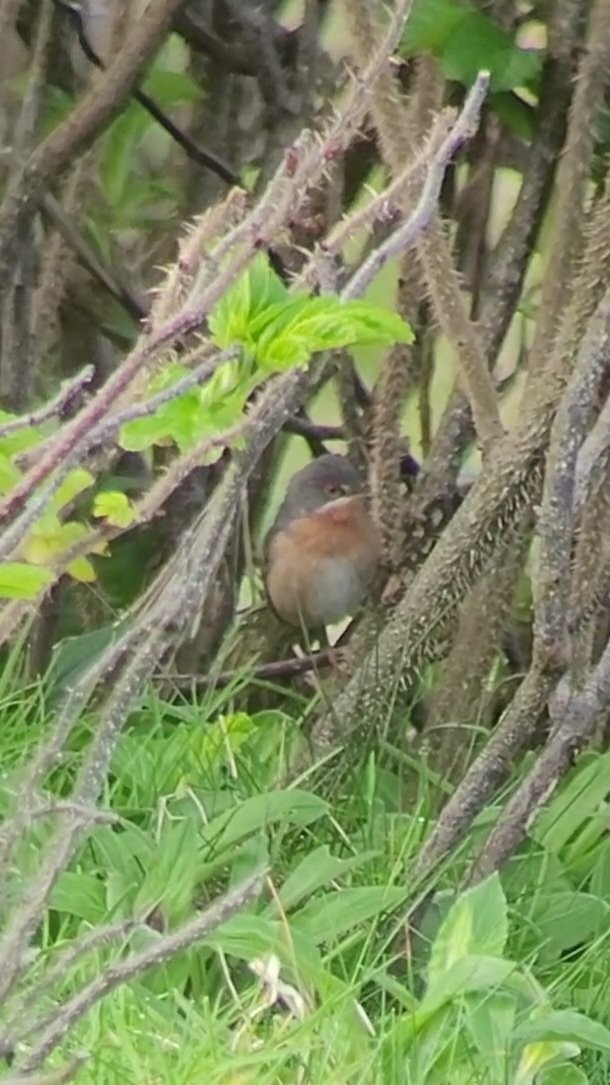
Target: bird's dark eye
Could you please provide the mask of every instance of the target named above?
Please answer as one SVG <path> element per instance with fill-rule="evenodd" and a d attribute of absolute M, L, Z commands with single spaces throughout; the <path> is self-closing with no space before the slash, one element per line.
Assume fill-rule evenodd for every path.
<path fill-rule="evenodd" d="M 347 486 L 334 483 L 329 483 L 326 487 L 326 492 L 329 496 L 334 497 L 339 497 L 349 492 L 349 488 Z"/>

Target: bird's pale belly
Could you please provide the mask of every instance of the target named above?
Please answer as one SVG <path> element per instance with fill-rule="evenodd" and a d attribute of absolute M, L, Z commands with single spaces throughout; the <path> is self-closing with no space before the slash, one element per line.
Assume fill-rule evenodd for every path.
<path fill-rule="evenodd" d="M 320 560 L 316 571 L 317 575 L 310 579 L 305 606 L 307 623 L 314 626 L 333 624 L 354 613 L 365 595 L 369 579 L 365 571 L 352 561 L 339 557 L 327 557 Z"/>

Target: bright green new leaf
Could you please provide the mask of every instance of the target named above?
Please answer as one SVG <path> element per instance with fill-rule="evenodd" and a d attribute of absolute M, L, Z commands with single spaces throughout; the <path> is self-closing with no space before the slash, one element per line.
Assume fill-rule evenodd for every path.
<path fill-rule="evenodd" d="M 111 525 L 122 528 L 130 526 L 135 520 L 135 512 L 131 503 L 125 493 L 118 491 L 105 491 L 95 496 L 93 508 L 93 515 L 97 518 L 105 518 Z"/>
<path fill-rule="evenodd" d="M 507 904 L 498 875 L 494 875 L 461 895 L 452 907 L 439 929 L 432 947 L 428 969 L 428 981 L 430 986 L 437 985 L 450 967 L 465 956 L 476 955 L 500 956 L 503 952 L 508 934 Z"/>
<path fill-rule="evenodd" d="M 48 569 L 20 562 L 6 562 L 0 566 L 0 598 L 23 599 L 33 598 L 43 589 L 51 584 L 55 579 L 54 574 Z"/>
<path fill-rule="evenodd" d="M 70 472 L 57 491 L 49 503 L 48 510 L 52 512 L 57 512 L 71 502 L 81 493 L 93 485 L 95 480 L 92 474 L 88 471 L 82 468 L 77 468 Z"/>
<path fill-rule="evenodd" d="M 5 494 L 9 492 L 22 476 L 22 472 L 19 470 L 8 456 L 0 454 L 0 493 Z"/>
<path fill-rule="evenodd" d="M 253 322 L 271 306 L 283 303 L 289 296 L 286 288 L 279 277 L 270 266 L 268 258 L 265 253 L 258 253 L 245 272 L 231 287 L 225 294 L 209 316 L 209 325 L 210 331 L 217 345 L 223 349 L 237 342 L 246 342 L 249 337 L 249 329 Z"/>
<path fill-rule="evenodd" d="M 93 583 L 96 579 L 96 575 L 95 570 L 91 562 L 88 558 L 82 556 L 77 558 L 67 566 L 67 573 L 75 580 L 82 583 Z"/>

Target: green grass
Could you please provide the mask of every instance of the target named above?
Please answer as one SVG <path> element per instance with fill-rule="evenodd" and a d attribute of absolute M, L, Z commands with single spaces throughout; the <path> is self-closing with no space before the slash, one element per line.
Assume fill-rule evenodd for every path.
<path fill-rule="evenodd" d="M 192 916 L 194 898 L 203 904 L 265 861 L 272 873 L 260 899 L 197 946 L 107 996 L 79 1021 L 50 1061 L 57 1064 L 83 1051 L 88 1056 L 74 1079 L 81 1085 L 173 1085 L 313 1082 L 317 1085 L 472 1083 L 596 1083 L 610 1081 L 610 855 L 605 797 L 610 785 L 610 755 L 586 755 L 550 803 L 503 876 L 456 900 L 456 892 L 472 843 L 498 811 L 487 809 L 462 850 L 438 876 L 436 901 L 411 957 L 405 959 L 402 918 L 419 891 L 410 872 L 431 816 L 432 778 L 416 760 L 387 748 L 362 760 L 338 794 L 328 790 L 323 775 L 313 791 L 306 779 L 290 791 L 276 786 L 285 751 L 298 739 L 298 723 L 277 709 L 252 716 L 230 714 L 231 691 L 204 704 L 168 706 L 151 694 L 131 720 L 118 745 L 104 801 L 121 817 L 120 826 L 96 825 L 71 868 L 58 882 L 46 920 L 38 932 L 30 977 L 43 978 L 55 952 L 95 925 L 156 911 L 170 930 Z M 2 691 L 0 744 L 5 800 L 17 766 L 46 727 L 44 697 L 38 688 L 18 694 Z M 84 956 L 42 999 L 27 1004 L 29 1021 L 72 994 L 128 948 L 120 943 Z M 36 869 L 51 827 L 39 822 L 17 858 L 11 896 L 17 901 L 25 876 Z M 273 997 L 249 965 L 268 954 L 274 954 L 294 1012 Z M 76 730 L 66 757 L 52 779 L 56 792 L 66 792 L 92 722 Z M 129 940 L 132 950 L 159 939 L 157 930 L 139 929 Z M 571 1057 L 535 1077 L 535 1059 Z M 533 1071 L 527 1071 L 522 1051 L 529 1038 Z"/>

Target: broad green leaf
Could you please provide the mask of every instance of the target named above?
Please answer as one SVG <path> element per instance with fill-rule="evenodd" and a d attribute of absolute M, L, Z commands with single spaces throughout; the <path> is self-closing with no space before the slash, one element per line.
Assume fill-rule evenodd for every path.
<path fill-rule="evenodd" d="M 600 935 L 607 930 L 610 919 L 610 904 L 592 894 L 575 892 L 553 893 L 539 896 L 532 920 L 536 925 L 538 938 L 547 951 L 558 956 L 567 949 Z"/>
<path fill-rule="evenodd" d="M 306 897 L 332 880 L 338 878 L 375 857 L 378 853 L 373 851 L 363 852 L 349 859 L 342 859 L 331 855 L 327 845 L 321 845 L 306 856 L 290 874 L 279 891 L 279 897 L 285 910 L 288 911 Z"/>
<path fill-rule="evenodd" d="M 0 454 L 4 456 L 10 457 L 27 450 L 33 447 L 43 440 L 43 434 L 38 428 L 26 426 L 10 434 L 0 437 Z M 18 416 L 5 412 L 0 411 L 0 424 L 4 421 L 9 421 Z"/>
<path fill-rule="evenodd" d="M 463 957 L 474 955 L 498 956 L 503 953 L 508 933 L 507 905 L 498 874 L 494 875 L 460 895 L 441 925 L 433 943 L 428 969 L 428 982 L 430 986 L 436 985 L 449 968 Z"/>
<path fill-rule="evenodd" d="M 201 829 L 200 836 L 205 845 L 213 849 L 214 853 L 219 853 L 262 828 L 270 827 L 277 821 L 287 824 L 304 826 L 324 816 L 328 810 L 328 804 L 316 795 L 297 789 L 282 791 L 273 791 L 249 798 L 222 814 L 214 818 Z"/>
<path fill-rule="evenodd" d="M 610 1030 L 603 1025 L 594 1021 L 584 1014 L 569 1010 L 558 1010 L 547 1012 L 522 1024 L 517 1031 L 518 1041 L 524 1044 L 559 1041 L 577 1044 L 595 1050 L 610 1053 Z"/>
<path fill-rule="evenodd" d="M 279 331 L 282 320 L 273 321 L 253 346 L 260 365 L 266 370 L 281 370 L 305 364 L 313 354 L 321 351 L 359 345 L 388 345 L 398 342 L 411 343 L 414 335 L 407 323 L 396 313 L 358 301 L 342 302 L 336 298 L 322 297 L 305 300 L 300 311 Z"/>
<path fill-rule="evenodd" d="M 383 913 L 396 907 L 405 900 L 407 889 L 402 887 L 369 886 L 339 890 L 311 901 L 292 916 L 292 924 L 316 944 L 335 940 L 355 927 L 369 923 Z"/>
<path fill-rule="evenodd" d="M 496 91 L 507 91 L 526 84 L 539 73 L 541 61 L 539 53 L 520 49 L 502 29 L 485 16 L 477 12 L 473 12 L 457 26 L 446 42 L 441 54 L 441 64 L 447 77 L 467 85 L 473 82 L 479 70 L 486 69 L 491 73 L 491 90 Z"/>
<path fill-rule="evenodd" d="M 590 888 L 592 895 L 606 900 L 610 900 L 610 839 L 607 839 L 599 849 L 595 866 L 591 877 Z"/>
<path fill-rule="evenodd" d="M 427 51 L 438 58 L 446 76 L 469 86 L 479 70 L 490 70 L 492 91 L 508 91 L 528 83 L 537 77 L 541 69 L 542 59 L 540 51 L 521 49 L 512 36 L 489 17 L 464 0 L 415 0 L 406 28 L 402 50 L 407 56 Z"/>
<path fill-rule="evenodd" d="M 146 80 L 145 87 L 147 93 L 157 100 L 160 105 L 167 108 L 184 103 L 191 103 L 200 102 L 203 96 L 201 88 L 197 82 L 185 72 L 157 68 L 151 71 Z"/>
<path fill-rule="evenodd" d="M 74 500 L 81 493 L 96 483 L 93 475 L 88 471 L 82 468 L 75 468 L 65 479 L 54 496 L 49 503 L 49 511 L 53 513 L 59 511 Z"/>
<path fill-rule="evenodd" d="M 262 313 L 270 307 L 285 302 L 289 296 L 286 288 L 279 277 L 272 269 L 265 253 L 258 253 L 245 272 L 231 287 L 225 294 L 209 316 L 209 326 L 211 334 L 219 347 L 224 348 L 248 339 L 250 327 Z"/>
<path fill-rule="evenodd" d="M 145 876 L 134 902 L 134 914 L 143 914 L 154 906 L 160 906 L 163 913 L 172 925 L 184 916 L 192 902 L 199 871 L 197 851 L 197 831 L 192 821 L 186 819 L 182 822 L 166 822 L 159 840 L 155 844 Z"/>
<path fill-rule="evenodd" d="M 43 589 L 53 583 L 56 578 L 50 570 L 41 567 L 19 562 L 6 562 L 0 565 L 0 598 L 17 599 L 32 599 Z"/>
<path fill-rule="evenodd" d="M 0 454 L 0 494 L 7 494 L 22 477 L 22 473 L 14 464 L 8 456 Z"/>
<path fill-rule="evenodd" d="M 490 995 L 486 993 L 482 998 L 480 994 L 467 996 L 466 1025 L 485 1065 L 495 1081 L 508 1081 L 508 1061 L 511 1054 L 512 1040 L 517 1003 L 513 994 L 506 991 L 496 991 Z"/>
<path fill-rule="evenodd" d="M 89 923 L 94 924 L 103 919 L 106 913 L 106 895 L 103 881 L 91 874 L 80 872 L 64 871 L 59 877 L 51 895 L 50 907 L 56 911 L 79 917 Z"/>
<path fill-rule="evenodd" d="M 118 491 L 105 491 L 95 496 L 93 508 L 93 516 L 100 518 L 105 518 L 111 525 L 119 527 L 127 527 L 134 522 L 135 512 L 131 503 L 125 493 Z"/>
<path fill-rule="evenodd" d="M 71 562 L 67 567 L 67 573 L 75 580 L 82 583 L 93 583 L 96 579 L 96 575 L 95 570 L 91 562 L 85 557 L 80 557 Z"/>
<path fill-rule="evenodd" d="M 222 949 L 227 953 L 246 961 L 265 956 L 270 953 L 276 954 L 284 964 L 292 967 L 295 963 L 299 973 L 308 978 L 320 971 L 320 958 L 316 947 L 298 929 L 287 931 L 284 922 L 250 914 L 241 913 L 234 916 L 219 927 L 206 939 L 206 944 Z"/>
<path fill-rule="evenodd" d="M 439 53 L 451 35 L 469 15 L 469 7 L 458 0 L 415 0 L 407 22 L 403 44 L 407 52 L 429 51 L 435 54 Z"/>
<path fill-rule="evenodd" d="M 580 1053 L 580 1049 L 575 1045 L 559 1042 L 540 1042 L 528 1044 L 523 1051 L 514 1076 L 511 1081 L 511 1085 L 531 1085 L 538 1082 L 541 1070 L 549 1064 L 562 1060 L 577 1057 Z"/>
<path fill-rule="evenodd" d="M 437 975 L 434 984 L 430 984 L 422 1003 L 422 1011 L 431 1012 L 448 1002 L 471 993 L 502 989 L 517 973 L 516 962 L 497 957 L 473 955 L 462 957 L 447 968 L 444 975 Z"/>
<path fill-rule="evenodd" d="M 560 1063 L 544 1069 L 538 1074 L 536 1081 L 536 1085 L 589 1085 L 589 1079 L 584 1071 L 578 1067 L 570 1063 Z"/>

